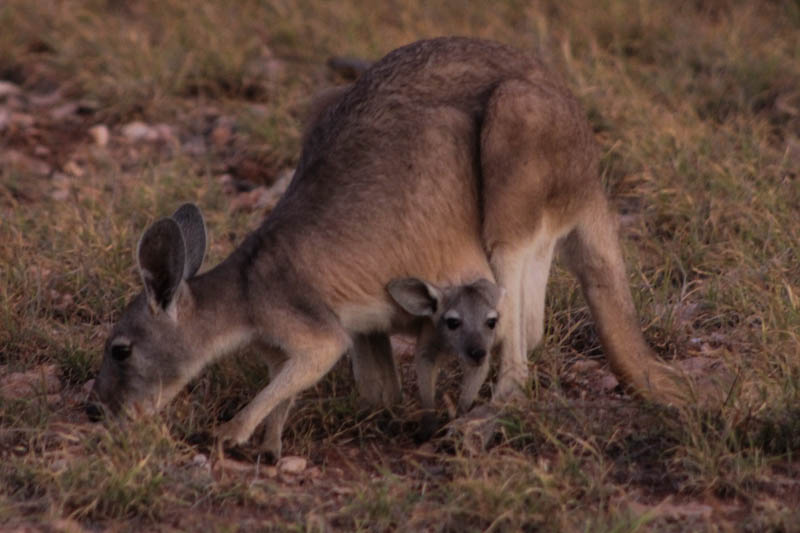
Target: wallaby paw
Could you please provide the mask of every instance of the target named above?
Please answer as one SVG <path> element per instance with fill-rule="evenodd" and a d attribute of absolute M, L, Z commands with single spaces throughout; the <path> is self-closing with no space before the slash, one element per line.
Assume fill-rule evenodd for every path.
<path fill-rule="evenodd" d="M 736 396 L 736 392 L 740 389 L 739 374 L 726 366 L 719 360 L 698 357 L 679 362 L 679 367 L 690 383 L 693 404 L 702 409 L 713 410 L 722 408 L 731 398 Z"/>
<path fill-rule="evenodd" d="M 266 440 L 261 443 L 258 450 L 262 462 L 275 466 L 281 458 L 282 450 L 282 445 L 281 440 L 269 442 Z"/>
<path fill-rule="evenodd" d="M 218 427 L 215 433 L 217 441 L 222 445 L 240 445 L 245 443 L 250 436 L 250 431 L 243 427 L 242 422 L 235 417 L 234 418 Z"/>
<path fill-rule="evenodd" d="M 684 407 L 689 406 L 709 410 L 719 409 L 727 402 L 737 387 L 738 375 L 725 366 L 723 361 L 702 357 L 695 357 L 677 362 L 674 366 L 660 365 L 652 367 L 648 379 L 651 386 L 641 395 L 655 402 L 676 407 Z"/>

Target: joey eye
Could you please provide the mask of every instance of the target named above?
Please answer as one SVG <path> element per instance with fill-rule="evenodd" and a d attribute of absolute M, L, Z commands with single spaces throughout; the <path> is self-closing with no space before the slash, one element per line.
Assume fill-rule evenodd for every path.
<path fill-rule="evenodd" d="M 119 361 L 123 361 L 130 357 L 132 350 L 132 345 L 127 342 L 123 343 L 116 343 L 111 345 L 111 356 L 114 360 Z"/>
<path fill-rule="evenodd" d="M 453 330 L 455 330 L 459 328 L 461 324 L 461 320 L 457 318 L 451 318 L 453 317 L 445 319 L 445 323 L 448 329 Z"/>
<path fill-rule="evenodd" d="M 490 329 L 495 329 L 498 319 L 496 318 L 489 318 L 486 322 L 486 326 Z"/>

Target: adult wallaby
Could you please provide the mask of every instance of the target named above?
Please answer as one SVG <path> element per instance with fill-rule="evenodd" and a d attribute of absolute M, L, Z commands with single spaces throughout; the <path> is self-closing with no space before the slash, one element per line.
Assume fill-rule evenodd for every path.
<path fill-rule="evenodd" d="M 251 342 L 262 347 L 274 370 L 270 383 L 218 433 L 221 438 L 242 444 L 267 415 L 277 434 L 292 398 L 324 376 L 344 353 L 352 348 L 355 377 L 361 393 L 374 402 L 392 403 L 401 393 L 387 334 L 399 310 L 385 289 L 391 279 L 415 276 L 440 285 L 459 285 L 482 276 L 462 267 L 488 261 L 497 284 L 507 290 L 500 306 L 500 368 L 493 398 L 501 402 L 519 394 L 528 381 L 527 353 L 542 337 L 545 287 L 556 242 L 564 239 L 564 256 L 580 280 L 611 367 L 622 382 L 641 395 L 668 402 L 679 402 L 686 392 L 667 369 L 658 363 L 642 336 L 630 294 L 615 227 L 597 172 L 597 151 L 590 128 L 576 99 L 537 60 L 499 43 L 463 38 L 442 38 L 418 42 L 393 51 L 370 68 L 341 97 L 323 111 L 306 136 L 295 177 L 269 218 L 218 266 L 195 276 L 205 252 L 205 226 L 197 208 L 187 207 L 147 228 L 138 246 L 138 262 L 145 290 L 129 304 L 109 338 L 93 395 L 113 410 L 151 411 L 166 403 L 211 360 Z"/>
<path fill-rule="evenodd" d="M 420 398 L 423 414 L 420 426 L 419 437 L 425 441 L 436 431 L 435 400 L 435 388 L 439 368 L 445 356 L 456 355 L 462 367 L 462 385 L 458 403 L 458 413 L 463 414 L 471 407 L 489 371 L 490 354 L 495 344 L 495 333 L 499 318 L 497 307 L 503 295 L 503 289 L 484 278 L 468 284 L 448 287 L 441 287 L 417 278 L 405 278 L 391 281 L 386 288 L 394 300 L 412 317 L 416 317 L 417 341 L 415 349 L 415 360 Z"/>

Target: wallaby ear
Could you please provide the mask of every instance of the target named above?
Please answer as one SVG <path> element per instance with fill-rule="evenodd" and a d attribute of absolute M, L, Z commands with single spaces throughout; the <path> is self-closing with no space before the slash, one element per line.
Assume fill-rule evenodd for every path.
<path fill-rule="evenodd" d="M 431 284 L 416 278 L 405 278 L 393 280 L 387 284 L 387 290 L 399 306 L 412 315 L 417 316 L 431 316 L 435 314 L 440 305 L 442 297 L 441 291 L 436 287 Z"/>
<path fill-rule="evenodd" d="M 186 261 L 186 254 L 184 240 L 181 230 L 176 221 L 171 218 L 162 218 L 151 225 L 144 233 L 139 242 L 137 250 L 137 257 L 140 274 L 142 278 L 149 303 L 154 308 L 166 309 L 173 300 L 179 285 L 183 278 Z"/>
<path fill-rule="evenodd" d="M 183 279 L 188 279 L 195 275 L 201 266 L 206 252 L 207 240 L 207 236 L 206 227 L 203 216 L 199 208 L 194 203 L 186 203 L 181 206 L 171 217 L 178 225 L 182 234 L 185 246 L 185 257 L 186 261 L 184 266 Z"/>
<path fill-rule="evenodd" d="M 493 308 L 497 308 L 505 295 L 505 289 L 490 281 L 484 278 L 481 278 L 470 285 L 483 296 L 490 304 Z"/>

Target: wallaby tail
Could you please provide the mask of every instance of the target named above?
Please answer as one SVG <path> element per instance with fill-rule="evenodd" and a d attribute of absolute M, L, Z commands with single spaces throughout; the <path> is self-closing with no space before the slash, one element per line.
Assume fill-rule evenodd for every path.
<path fill-rule="evenodd" d="M 631 295 L 616 229 L 616 223 L 603 194 L 599 193 L 576 227 L 568 236 L 564 246 L 564 254 L 570 268 L 577 276 L 595 321 L 606 356 L 615 375 L 633 393 L 660 403 L 679 405 L 688 403 L 693 395 L 692 387 L 682 374 L 659 361 L 644 339 Z"/>

